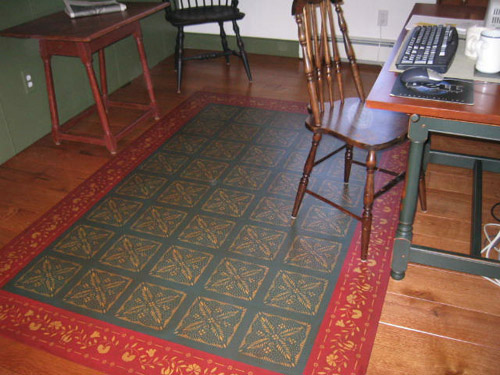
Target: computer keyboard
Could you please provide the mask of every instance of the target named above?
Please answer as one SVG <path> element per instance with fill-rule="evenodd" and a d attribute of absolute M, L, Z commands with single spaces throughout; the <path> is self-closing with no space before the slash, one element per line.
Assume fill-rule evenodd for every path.
<path fill-rule="evenodd" d="M 412 30 L 406 44 L 400 53 L 396 62 L 396 68 L 403 70 L 414 67 L 425 67 L 430 68 L 440 73 L 446 73 L 454 58 L 458 45 L 458 34 L 455 27 L 447 25 L 433 25 L 429 26 L 417 26 Z"/>

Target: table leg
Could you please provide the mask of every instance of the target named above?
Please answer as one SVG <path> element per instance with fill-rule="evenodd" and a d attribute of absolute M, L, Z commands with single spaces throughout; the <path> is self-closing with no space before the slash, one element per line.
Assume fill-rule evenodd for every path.
<path fill-rule="evenodd" d="M 44 40 L 40 40 L 39 44 L 40 48 L 40 53 L 44 64 L 44 68 L 46 80 L 46 84 L 48 95 L 49 105 L 51 116 L 52 130 L 52 134 L 53 140 L 56 145 L 61 145 L 60 130 L 60 126 L 54 84 L 52 71 L 51 66 L 51 55 L 48 53 L 46 44 Z"/>
<path fill-rule="evenodd" d="M 422 212 L 427 212 L 426 186 L 426 182 L 425 175 L 426 177 L 427 167 L 430 159 L 431 141 L 430 136 L 425 144 L 422 159 L 422 165 L 420 174 L 419 187 L 418 196 L 420 203 Z"/>
<path fill-rule="evenodd" d="M 151 105 L 153 112 L 155 120 L 157 120 L 160 118 L 157 103 L 154 95 L 152 82 L 144 48 L 142 34 L 139 23 L 137 23 L 136 31 L 134 32 L 134 36 L 142 65 L 143 73 L 149 96 Z"/>
<path fill-rule="evenodd" d="M 104 133 L 104 142 L 111 154 L 116 154 L 116 140 L 110 130 L 108 117 L 106 112 L 106 108 L 101 95 L 92 63 L 92 54 L 89 47 L 84 43 L 78 43 L 78 49 L 79 55 L 84 65 L 88 75 L 91 88 L 96 104 L 98 113 Z"/>
<path fill-rule="evenodd" d="M 412 232 L 418 197 L 418 191 L 424 147 L 428 137 L 428 131 L 425 124 L 419 122 L 421 117 L 414 115 L 410 118 L 408 135 L 410 142 L 410 147 L 405 189 L 402 201 L 402 206 L 394 244 L 391 275 L 393 279 L 400 280 L 404 278 L 409 260 L 409 255 L 412 238 Z"/>
<path fill-rule="evenodd" d="M 105 55 L 104 48 L 103 48 L 98 51 L 99 61 L 100 78 L 101 88 L 101 94 L 105 108 L 107 113 L 108 111 L 109 104 L 108 103 L 109 99 L 108 94 L 107 77 L 105 61 Z"/>

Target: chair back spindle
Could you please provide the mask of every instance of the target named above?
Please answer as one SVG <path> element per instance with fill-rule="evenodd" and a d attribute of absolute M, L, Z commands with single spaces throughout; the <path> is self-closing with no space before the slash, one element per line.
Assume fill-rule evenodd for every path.
<path fill-rule="evenodd" d="M 336 11 L 338 26 L 342 33 L 345 50 L 348 59 L 359 98 L 364 102 L 365 96 L 353 47 L 347 32 L 347 27 L 340 2 L 336 0 L 294 0 L 292 12 L 295 16 L 298 27 L 299 37 L 299 42 L 302 48 L 304 59 L 304 67 L 310 100 L 310 107 L 317 125 L 321 124 L 321 117 L 324 110 L 325 97 L 333 107 L 334 97 L 334 74 L 337 78 L 340 101 L 344 103 L 344 90 L 341 73 L 341 65 L 338 47 L 336 43 L 335 22 L 332 6 L 333 2 Z"/>
<path fill-rule="evenodd" d="M 332 67 L 333 56 L 329 41 L 331 23 L 331 12 L 327 12 L 330 5 L 329 1 L 322 1 L 308 1 L 302 8 L 300 12 L 295 13 L 296 20 L 298 27 L 298 32 L 299 42 L 302 48 L 304 61 L 304 68 L 310 102 L 310 108 L 317 126 L 321 125 L 321 119 L 324 108 L 325 97 L 326 95 L 332 107 L 334 100 L 333 90 Z"/>
<path fill-rule="evenodd" d="M 209 7 L 226 6 L 231 6 L 238 7 L 238 0 L 174 0 L 170 2 L 174 4 L 172 8 L 175 10 L 177 9 L 179 10 L 193 8 Z M 165 1 L 167 0 L 162 0 Z"/>
<path fill-rule="evenodd" d="M 364 102 L 366 98 L 363 87 L 360 75 L 358 66 L 356 60 L 354 50 L 352 44 L 348 35 L 348 30 L 341 4 L 341 0 L 332 0 L 333 4 L 334 3 L 339 25 L 343 38 L 344 45 L 346 54 L 351 67 L 356 89 L 359 97 Z"/>
<path fill-rule="evenodd" d="M 328 19 L 331 33 L 330 37 L 333 50 L 333 55 L 335 67 L 335 71 L 337 79 L 337 83 L 339 87 L 340 99 L 343 104 L 344 100 L 344 92 L 342 76 L 341 71 L 341 62 L 339 50 L 336 41 L 336 36 L 334 23 L 334 19 L 331 6 L 327 6 L 328 14 Z"/>

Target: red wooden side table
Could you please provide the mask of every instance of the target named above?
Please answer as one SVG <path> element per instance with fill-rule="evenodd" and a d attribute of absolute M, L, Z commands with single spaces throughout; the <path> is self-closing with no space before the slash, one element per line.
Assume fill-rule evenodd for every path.
<path fill-rule="evenodd" d="M 159 113 L 144 49 L 140 24 L 140 20 L 167 7 L 170 3 L 162 3 L 142 2 L 140 3 L 127 3 L 127 11 L 72 19 L 62 11 L 7 29 L 0 31 L 1 36 L 39 39 L 40 52 L 44 65 L 52 125 L 52 136 L 56 144 L 60 144 L 62 140 L 69 140 L 101 145 L 105 145 L 112 154 L 116 153 L 117 141 L 133 128 L 151 116 L 159 120 Z M 105 62 L 104 48 L 128 36 L 133 36 L 136 41 L 150 102 L 149 104 L 111 101 L 108 97 L 108 92 Z M 53 55 L 80 57 L 85 67 L 95 101 L 94 105 L 68 121 L 64 124 L 60 125 L 51 64 L 51 59 Z M 108 116 L 108 109 L 113 106 L 125 108 L 143 110 L 142 115 L 116 134 L 111 133 Z M 66 132 L 80 120 L 97 109 L 104 134 L 102 138 L 86 135 L 71 134 Z M 92 62 L 92 55 L 98 51 L 101 89 L 100 90 Z"/>

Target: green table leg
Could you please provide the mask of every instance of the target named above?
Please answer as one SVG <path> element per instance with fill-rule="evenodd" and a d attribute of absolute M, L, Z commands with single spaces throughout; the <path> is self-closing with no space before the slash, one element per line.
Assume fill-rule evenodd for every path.
<path fill-rule="evenodd" d="M 402 207 L 394 244 L 391 275 L 393 279 L 400 280 L 404 278 L 409 259 L 409 255 L 412 238 L 413 223 L 417 204 L 420 173 L 422 166 L 423 153 L 425 144 L 428 138 L 428 131 L 426 125 L 420 122 L 420 116 L 414 115 L 410 117 L 408 137 L 410 141 L 410 147 L 406 180 L 405 192 L 402 201 Z"/>

